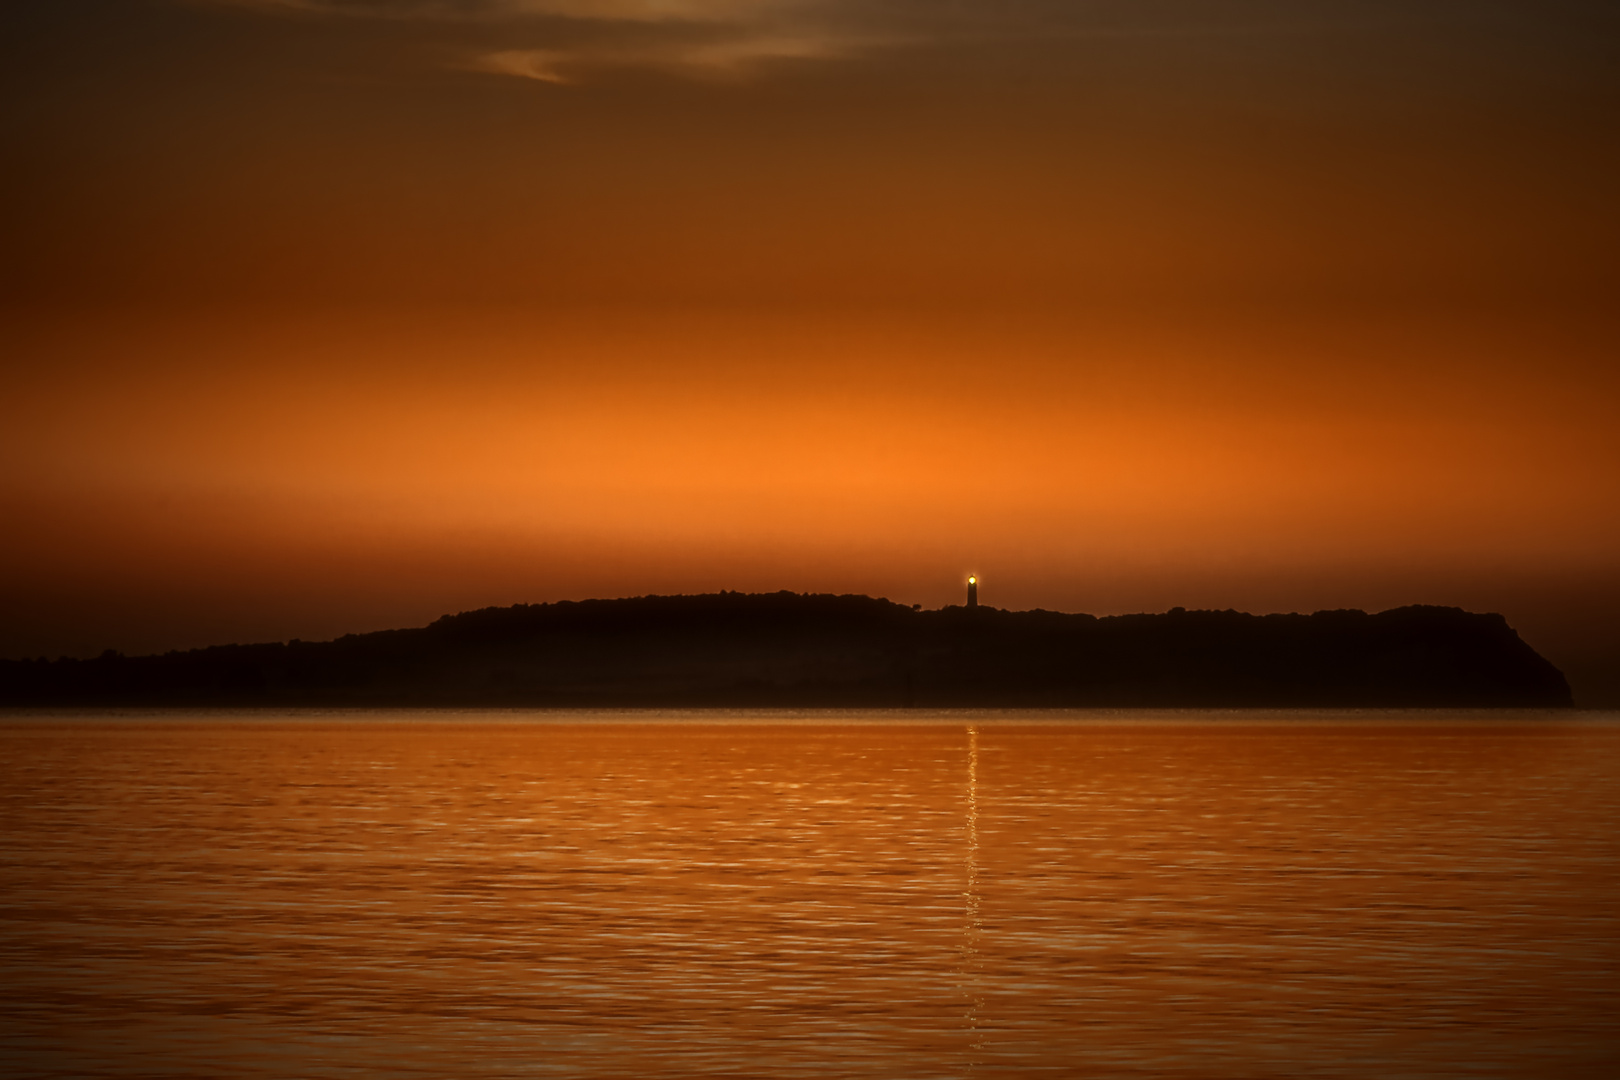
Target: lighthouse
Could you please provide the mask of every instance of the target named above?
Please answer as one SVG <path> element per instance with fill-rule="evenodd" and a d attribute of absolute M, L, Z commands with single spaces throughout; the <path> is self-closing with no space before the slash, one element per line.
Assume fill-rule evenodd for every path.
<path fill-rule="evenodd" d="M 967 581 L 967 601 L 966 606 L 969 608 L 974 608 L 978 606 L 977 591 L 977 579 L 976 575 L 970 575 Z"/>

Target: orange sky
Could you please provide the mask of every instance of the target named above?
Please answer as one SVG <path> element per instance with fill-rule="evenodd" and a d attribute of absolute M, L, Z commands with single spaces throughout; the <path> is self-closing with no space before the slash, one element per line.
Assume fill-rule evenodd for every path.
<path fill-rule="evenodd" d="M 966 571 L 982 573 L 986 603 L 1108 612 L 1190 605 L 1285 610 L 1430 602 L 1499 610 L 1569 672 L 1582 699 L 1620 701 L 1620 340 L 1616 18 L 1599 4 L 1336 3 L 992 5 L 496 0 L 468 3 L 76 2 L 11 4 L 0 17 L 9 166 L 0 174 L 6 423 L 0 431 L 0 655 L 136 650 L 402 626 L 480 604 L 728 588 L 857 591 L 931 605 L 957 601 Z"/>

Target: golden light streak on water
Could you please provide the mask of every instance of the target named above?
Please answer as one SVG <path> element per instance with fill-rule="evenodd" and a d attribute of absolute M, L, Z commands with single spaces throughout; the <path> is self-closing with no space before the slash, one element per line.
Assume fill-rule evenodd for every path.
<path fill-rule="evenodd" d="M 967 1030 L 972 1037 L 967 1047 L 966 1062 L 969 1068 L 977 1064 L 976 1054 L 984 1049 L 984 1043 L 978 1039 L 979 1016 L 985 1002 L 979 984 L 979 967 L 978 946 L 981 929 L 979 912 L 978 877 L 978 726 L 970 723 L 966 729 L 968 749 L 967 760 L 965 867 L 966 873 L 963 961 L 964 983 L 968 997 Z"/>

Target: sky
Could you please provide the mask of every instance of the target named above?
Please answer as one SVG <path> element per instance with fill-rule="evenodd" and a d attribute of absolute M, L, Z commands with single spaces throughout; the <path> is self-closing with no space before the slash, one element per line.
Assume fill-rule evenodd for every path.
<path fill-rule="evenodd" d="M 859 592 L 932 607 L 960 602 L 971 571 L 987 604 L 1108 614 L 1183 606 L 1282 612 L 1431 602 L 1499 612 L 1568 674 L 1581 703 L 1620 706 L 1620 16 L 1609 3 L 1418 0 L 1001 0 L 14 0 L 0 8 L 0 306 L 0 656 L 131 654 L 233 641 L 331 638 L 494 604 L 713 590 Z"/>

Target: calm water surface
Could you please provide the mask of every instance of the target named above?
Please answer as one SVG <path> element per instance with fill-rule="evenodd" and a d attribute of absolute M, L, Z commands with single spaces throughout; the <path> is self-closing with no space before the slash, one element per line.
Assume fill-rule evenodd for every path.
<path fill-rule="evenodd" d="M 1612 715 L 1498 718 L 1380 714 L 626 714 L 382 713 L 0 717 L 0 1071 L 11 1076 L 154 1076 L 1610 1077 L 1620 1073 L 1620 722 Z"/>

